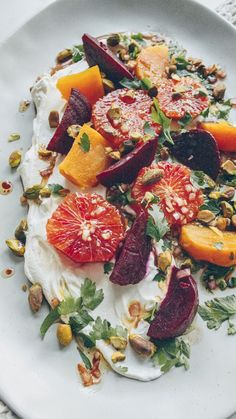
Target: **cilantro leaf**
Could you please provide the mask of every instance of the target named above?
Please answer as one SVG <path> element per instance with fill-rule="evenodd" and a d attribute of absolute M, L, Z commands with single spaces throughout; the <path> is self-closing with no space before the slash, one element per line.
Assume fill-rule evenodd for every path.
<path fill-rule="evenodd" d="M 221 326 L 223 322 L 230 319 L 232 316 L 236 314 L 236 295 L 226 296 L 227 297 L 216 298 L 209 300 L 204 303 L 206 305 L 199 305 L 198 312 L 202 319 L 207 322 L 207 327 L 210 329 L 218 330 Z M 231 324 L 231 328 L 228 329 L 228 334 L 232 334 L 233 329 Z"/>
<path fill-rule="evenodd" d="M 114 329 L 106 319 L 102 320 L 99 316 L 97 318 L 94 323 L 93 322 L 91 333 L 90 331 L 89 337 L 95 342 L 102 339 L 105 340 L 109 339 L 112 336 L 118 336 L 126 338 L 127 336 L 127 329 L 126 329 L 121 326 L 116 326 Z"/>
<path fill-rule="evenodd" d="M 163 213 L 160 208 L 157 205 L 155 208 L 155 212 L 151 215 L 148 218 L 146 232 L 146 234 L 158 242 L 161 238 L 162 239 L 169 230 L 169 226 L 167 221 Z"/>
<path fill-rule="evenodd" d="M 89 136 L 85 133 L 83 133 L 80 139 L 80 142 L 78 143 L 82 151 L 85 153 L 89 152 L 90 148 L 90 141 Z"/>
<path fill-rule="evenodd" d="M 84 306 L 88 309 L 93 310 L 102 302 L 104 298 L 104 294 L 102 289 L 98 290 L 96 290 L 96 284 L 90 280 L 91 279 L 86 278 L 80 289 L 80 293 L 82 300 Z"/>
<path fill-rule="evenodd" d="M 104 265 L 104 274 L 109 274 L 112 270 L 114 266 L 114 263 L 110 262 L 105 262 Z"/>
<path fill-rule="evenodd" d="M 58 307 L 54 308 L 56 309 L 51 310 L 44 320 L 40 328 L 40 333 L 42 338 L 43 338 L 48 330 L 56 320 L 58 320 L 60 316 L 58 311 Z"/>
<path fill-rule="evenodd" d="M 73 333 L 77 335 L 79 332 L 91 322 L 94 320 L 85 309 L 81 309 L 80 312 L 70 317 L 69 323 L 71 327 Z"/>
<path fill-rule="evenodd" d="M 72 54 L 72 61 L 75 63 L 81 61 L 84 57 L 85 56 L 84 51 L 83 45 L 76 45 L 73 47 Z"/>
<path fill-rule="evenodd" d="M 92 369 L 92 365 L 89 359 L 85 353 L 81 351 L 79 347 L 77 347 L 78 350 L 82 360 L 86 368 L 86 369 L 90 370 Z"/>
<path fill-rule="evenodd" d="M 151 109 L 151 117 L 153 121 L 161 125 L 163 129 L 163 133 L 166 141 L 172 144 L 173 145 L 174 144 L 173 140 L 171 136 L 170 130 L 171 122 L 172 120 L 165 116 L 164 112 L 160 109 L 159 104 L 156 98 L 154 98 L 153 101 L 153 105 Z"/>
<path fill-rule="evenodd" d="M 190 349 L 190 345 L 186 341 L 181 338 L 174 338 L 176 339 L 171 339 L 164 341 L 157 341 L 157 350 L 152 358 L 154 366 L 159 366 L 163 372 L 167 372 L 173 367 L 178 367 L 183 366 L 187 370 L 189 367 Z"/>

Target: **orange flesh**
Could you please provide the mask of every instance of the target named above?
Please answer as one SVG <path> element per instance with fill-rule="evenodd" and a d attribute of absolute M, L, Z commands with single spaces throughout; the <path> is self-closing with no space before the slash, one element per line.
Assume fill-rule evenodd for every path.
<path fill-rule="evenodd" d="M 201 122 L 200 127 L 209 132 L 213 135 L 218 144 L 220 151 L 235 152 L 236 150 L 236 127 L 231 125 L 224 121 L 222 122 L 217 123 L 205 122 L 207 123 Z"/>
<path fill-rule="evenodd" d="M 151 46 L 143 49 L 140 53 L 137 59 L 137 62 L 135 70 L 135 74 L 138 79 L 149 78 L 155 85 L 160 81 L 161 77 L 166 77 L 165 73 L 165 69 L 169 62 L 168 49 L 167 45 L 157 45 L 155 46 Z"/>
<path fill-rule="evenodd" d="M 57 87 L 60 91 L 63 97 L 68 101 L 71 91 L 71 89 L 74 88 L 78 89 L 82 94 L 84 94 L 92 105 L 100 98 L 104 96 L 104 91 L 101 74 L 98 66 L 94 66 L 80 73 L 74 74 L 69 75 L 61 77 L 57 82 Z"/>
<path fill-rule="evenodd" d="M 236 233 L 231 231 L 222 232 L 219 230 L 214 231 L 208 227 L 204 227 L 192 224 L 188 224 L 182 227 L 180 237 L 180 244 L 184 249 L 188 253 L 195 259 L 209 262 L 217 265 L 226 267 L 236 265 Z"/>

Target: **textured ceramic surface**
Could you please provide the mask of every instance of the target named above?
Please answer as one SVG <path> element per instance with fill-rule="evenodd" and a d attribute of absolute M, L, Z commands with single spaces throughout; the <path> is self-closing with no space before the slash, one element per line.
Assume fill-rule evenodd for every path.
<path fill-rule="evenodd" d="M 199 318 L 198 340 L 192 349 L 190 370 L 186 372 L 181 369 L 171 371 L 159 380 L 147 383 L 142 383 L 126 379 L 111 373 L 106 374 L 101 385 L 90 389 L 82 388 L 76 372 L 78 357 L 75 345 L 59 351 L 53 327 L 42 343 L 39 334 L 39 326 L 47 308 L 33 317 L 27 305 L 27 296 L 20 289 L 25 280 L 22 261 L 10 255 L 5 248 L 4 240 L 11 236 L 17 223 L 25 215 L 25 210 L 17 204 L 22 189 L 17 173 L 12 173 L 6 164 L 10 152 L 20 147 L 26 150 L 31 142 L 33 108 L 23 114 L 17 114 L 20 99 L 29 97 L 28 90 L 36 76 L 47 70 L 59 50 L 78 42 L 85 31 L 95 35 L 116 31 L 139 31 L 152 30 L 162 32 L 176 39 L 186 47 L 192 55 L 202 57 L 209 63 L 216 62 L 222 63 L 229 72 L 228 83 L 232 96 L 236 96 L 234 71 L 236 51 L 236 31 L 214 13 L 190 1 L 178 0 L 149 0 L 145 2 L 134 0 L 98 0 L 64 0 L 53 4 L 26 24 L 0 48 L 1 63 L 0 74 L 0 85 L 1 97 L 0 118 L 1 122 L 0 179 L 10 179 L 14 184 L 14 192 L 8 196 L 0 196 L 1 214 L 0 247 L 0 271 L 10 265 L 17 271 L 14 277 L 0 280 L 0 316 L 1 320 L 0 359 L 0 396 L 17 414 L 25 419 L 101 419 L 110 418 L 117 419 L 121 417 L 141 419 L 145 416 L 150 419 L 175 418 L 210 419 L 225 418 L 236 410 L 235 391 L 236 364 L 235 359 L 235 338 L 226 336 L 225 328 L 216 332 L 209 332 Z M 21 132 L 21 139 L 16 143 L 7 143 L 8 134 L 16 131 Z"/>

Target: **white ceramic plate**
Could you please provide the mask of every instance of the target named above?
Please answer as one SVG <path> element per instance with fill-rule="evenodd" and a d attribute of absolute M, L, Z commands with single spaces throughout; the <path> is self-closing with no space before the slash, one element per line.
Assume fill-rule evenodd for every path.
<path fill-rule="evenodd" d="M 74 345 L 60 351 L 52 328 L 42 343 L 39 334 L 39 326 L 46 312 L 46 308 L 38 315 L 32 316 L 27 304 L 27 297 L 20 289 L 25 280 L 22 261 L 9 254 L 3 242 L 12 234 L 17 223 L 25 214 L 25 210 L 18 204 L 21 188 L 19 177 L 8 168 L 7 161 L 10 152 L 19 147 L 28 148 L 31 140 L 33 108 L 24 114 L 18 114 L 18 104 L 21 99 L 29 96 L 28 90 L 37 75 L 47 70 L 59 50 L 80 42 L 81 35 L 86 31 L 94 35 L 118 31 L 160 31 L 176 39 L 186 47 L 192 55 L 202 57 L 209 63 L 219 62 L 229 71 L 228 84 L 232 96 L 236 96 L 235 64 L 236 50 L 236 32 L 233 27 L 209 10 L 191 1 L 177 0 L 118 0 L 63 0 L 53 4 L 26 24 L 1 47 L 0 86 L 1 97 L 0 118 L 1 124 L 0 179 L 11 179 L 15 185 L 14 192 L 8 196 L 0 196 L 1 208 L 0 251 L 1 255 L 0 270 L 8 266 L 15 266 L 16 275 L 8 279 L 0 278 L 0 397 L 24 419 L 92 419 L 119 418 L 180 419 L 210 419 L 225 418 L 236 410 L 235 387 L 236 370 L 235 353 L 236 337 L 227 337 L 225 328 L 216 332 L 209 332 L 199 318 L 199 341 L 192 347 L 191 367 L 188 372 L 178 369 L 173 370 L 157 381 L 143 383 L 123 378 L 113 373 L 106 374 L 101 385 L 86 389 L 81 386 L 76 370 L 78 355 Z M 15 131 L 21 132 L 21 140 L 16 143 L 7 143 L 8 134 Z"/>

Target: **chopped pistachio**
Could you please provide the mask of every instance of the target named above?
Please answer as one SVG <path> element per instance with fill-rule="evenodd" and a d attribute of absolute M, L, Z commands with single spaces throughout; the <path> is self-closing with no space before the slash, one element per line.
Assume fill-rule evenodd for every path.
<path fill-rule="evenodd" d="M 15 255 L 21 257 L 23 257 L 25 252 L 25 246 L 19 240 L 15 239 L 9 239 L 5 241 L 8 247 L 13 253 Z"/>
<path fill-rule="evenodd" d="M 106 94 L 111 92 L 115 90 L 115 86 L 113 82 L 110 80 L 106 78 L 103 78 L 103 84 L 104 90 Z"/>
<path fill-rule="evenodd" d="M 230 219 L 228 218 L 222 217 L 218 217 L 216 221 L 216 226 L 219 230 L 224 231 L 225 231 L 230 224 Z"/>
<path fill-rule="evenodd" d="M 26 240 L 26 236 L 25 233 L 28 229 L 27 219 L 22 219 L 19 224 L 16 228 L 15 233 L 15 238 L 24 244 L 25 244 Z"/>
<path fill-rule="evenodd" d="M 120 42 L 120 38 L 119 34 L 114 34 L 110 35 L 107 39 L 107 44 L 112 47 L 117 46 Z"/>
<path fill-rule="evenodd" d="M 129 336 L 129 340 L 130 344 L 135 352 L 140 355 L 146 358 L 151 357 L 154 353 L 156 349 L 155 345 L 150 341 L 146 339 L 145 339 L 141 336 L 136 334 L 132 334 Z"/>
<path fill-rule="evenodd" d="M 61 51 L 57 54 L 56 61 L 59 64 L 61 64 L 67 61 L 72 58 L 73 53 L 71 49 L 65 49 Z"/>
<path fill-rule="evenodd" d="M 166 147 L 162 147 L 160 151 L 160 158 L 163 160 L 167 160 L 169 157 L 169 149 Z"/>
<path fill-rule="evenodd" d="M 229 160 L 226 160 L 221 166 L 221 167 L 224 171 L 230 175 L 235 175 L 236 173 L 236 166 L 233 161 Z"/>
<path fill-rule="evenodd" d="M 66 324 L 58 324 L 57 331 L 57 338 L 59 342 L 62 346 L 67 346 L 72 342 L 73 338 L 72 331 L 70 325 Z"/>
<path fill-rule="evenodd" d="M 10 154 L 9 159 L 9 164 L 11 168 L 16 168 L 20 165 L 22 156 L 22 152 L 19 150 L 15 150 L 17 151 L 14 151 Z"/>
<path fill-rule="evenodd" d="M 30 101 L 28 100 L 23 100 L 19 103 L 19 107 L 18 109 L 20 113 L 22 113 L 26 111 L 29 107 L 30 105 Z"/>
<path fill-rule="evenodd" d="M 144 175 L 142 179 L 142 184 L 145 185 L 149 185 L 153 184 L 162 179 L 164 175 L 164 171 L 161 169 L 148 169 Z"/>
<path fill-rule="evenodd" d="M 109 157 L 111 157 L 113 159 L 118 161 L 119 159 L 120 161 L 121 155 L 119 151 L 113 151 L 109 153 Z"/>
<path fill-rule="evenodd" d="M 208 210 L 202 210 L 198 212 L 197 219 L 201 222 L 205 224 L 208 224 L 215 219 L 215 214 L 212 212 Z"/>
<path fill-rule="evenodd" d="M 47 150 L 45 146 L 41 145 L 38 150 L 38 154 L 39 158 L 47 160 L 48 159 L 52 156 L 52 151 L 48 150 Z"/>
<path fill-rule="evenodd" d="M 126 355 L 123 353 L 119 351 L 117 351 L 113 353 L 111 357 L 112 362 L 115 363 L 123 361 L 126 359 Z"/>
<path fill-rule="evenodd" d="M 120 120 L 121 116 L 121 108 L 114 103 L 113 103 L 107 113 L 109 118 L 113 120 Z"/>
<path fill-rule="evenodd" d="M 125 349 L 127 345 L 127 341 L 124 337 L 118 336 L 111 336 L 110 338 L 110 342 L 113 347 L 118 350 L 123 350 Z"/>
<path fill-rule="evenodd" d="M 212 191 L 211 193 L 210 191 L 209 198 L 216 200 L 218 200 L 221 196 L 221 192 L 219 191 Z"/>
<path fill-rule="evenodd" d="M 140 132 L 136 131 L 131 131 L 130 134 L 130 138 L 135 141 L 141 140 L 139 139 L 143 136 L 142 135 Z"/>
<path fill-rule="evenodd" d="M 162 272 L 166 272 L 167 268 L 171 265 L 172 257 L 171 251 L 167 250 L 159 254 L 158 259 L 158 267 Z"/>
<path fill-rule="evenodd" d="M 218 82 L 214 87 L 213 92 L 213 96 L 216 100 L 220 100 L 224 98 L 224 96 L 226 88 L 225 84 L 221 82 Z"/>
<path fill-rule="evenodd" d="M 221 196 L 222 198 L 229 199 L 229 200 L 233 198 L 235 194 L 235 188 L 231 187 L 227 187 L 226 189 L 222 191 Z"/>
<path fill-rule="evenodd" d="M 220 204 L 223 212 L 224 217 L 229 218 L 231 218 L 232 217 L 234 213 L 234 209 L 233 208 L 228 202 L 224 201 L 223 200 Z"/>
<path fill-rule="evenodd" d="M 45 187 L 41 189 L 40 192 L 40 197 L 43 198 L 47 198 L 51 196 L 51 190 L 49 188 Z"/>
<path fill-rule="evenodd" d="M 181 270 L 182 269 L 188 269 L 186 268 L 191 269 L 192 269 L 194 265 L 193 264 L 192 260 L 189 258 L 185 259 L 180 265 Z"/>
<path fill-rule="evenodd" d="M 9 135 L 8 138 L 8 142 L 12 142 L 16 141 L 20 139 L 20 134 L 18 133 L 13 133 Z"/>
<path fill-rule="evenodd" d="M 37 284 L 33 284 L 29 289 L 29 292 L 28 299 L 30 307 L 33 312 L 34 313 L 38 312 L 42 305 L 43 299 L 43 293 L 42 288 L 40 284 L 36 283 Z"/>
<path fill-rule="evenodd" d="M 81 127 L 80 125 L 76 124 L 69 126 L 67 130 L 68 135 L 72 137 L 72 138 L 76 138 L 78 135 L 80 131 Z"/>
<path fill-rule="evenodd" d="M 39 195 L 43 185 L 37 184 L 31 187 L 26 189 L 23 195 L 26 198 L 30 200 L 33 200 L 39 198 Z"/>

